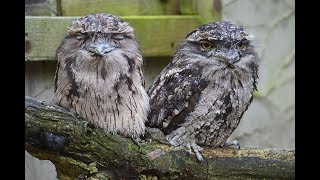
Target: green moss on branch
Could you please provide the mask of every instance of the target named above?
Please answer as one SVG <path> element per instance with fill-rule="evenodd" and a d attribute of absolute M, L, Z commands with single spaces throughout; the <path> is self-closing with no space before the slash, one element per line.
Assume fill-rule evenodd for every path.
<path fill-rule="evenodd" d="M 95 128 L 86 122 L 78 119 L 66 110 L 62 108 L 46 102 L 41 102 L 29 97 L 25 97 L 25 138 L 26 150 L 34 156 L 40 159 L 51 160 L 56 166 L 58 176 L 62 179 L 73 179 L 78 177 L 93 178 L 109 178 L 114 179 L 123 178 L 135 179 L 151 177 L 156 177 L 159 179 L 201 179 L 224 178 L 249 178 L 253 179 L 260 178 L 272 179 L 277 178 L 295 178 L 295 150 L 273 149 L 240 149 L 242 150 L 216 148 L 216 149 L 205 148 L 203 152 L 206 162 L 199 163 L 194 155 L 190 155 L 183 149 L 173 147 L 155 142 L 136 142 L 129 138 L 125 138 L 116 134 L 105 133 L 102 129 Z M 59 152 L 50 151 L 41 146 L 41 134 L 44 132 L 50 132 L 65 137 L 66 141 L 64 149 Z"/>

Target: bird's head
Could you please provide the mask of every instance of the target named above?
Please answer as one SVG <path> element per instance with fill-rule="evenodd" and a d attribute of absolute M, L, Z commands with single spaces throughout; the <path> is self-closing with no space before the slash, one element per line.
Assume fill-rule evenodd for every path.
<path fill-rule="evenodd" d="M 180 54 L 186 57 L 185 59 L 196 59 L 201 61 L 205 64 L 209 64 L 219 66 L 223 68 L 230 68 L 246 66 L 257 66 L 258 57 L 253 45 L 252 46 L 253 35 L 249 34 L 245 32 L 243 27 L 239 26 L 227 21 L 220 21 L 218 22 L 213 22 L 199 26 L 198 28 L 189 33 L 178 49 L 177 54 L 181 53 Z"/>
<path fill-rule="evenodd" d="M 65 59 L 65 57 L 77 57 L 77 60 L 96 61 L 102 61 L 114 63 L 127 63 L 128 56 L 131 61 L 137 54 L 140 55 L 141 54 L 136 40 L 134 34 L 134 29 L 127 22 L 120 18 L 111 14 L 101 13 L 96 14 L 90 14 L 81 18 L 74 20 L 68 30 L 67 35 L 64 39 L 57 51 L 57 55 L 61 54 L 64 56 L 59 59 Z M 125 62 L 118 62 L 123 61 Z"/>

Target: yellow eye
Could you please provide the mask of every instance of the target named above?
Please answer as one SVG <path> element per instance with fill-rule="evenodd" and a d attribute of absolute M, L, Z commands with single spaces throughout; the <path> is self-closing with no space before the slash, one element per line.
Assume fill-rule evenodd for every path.
<path fill-rule="evenodd" d="M 215 47 L 216 46 L 212 43 L 207 41 L 202 41 L 204 42 L 200 42 L 200 45 L 203 50 L 209 50 Z"/>
<path fill-rule="evenodd" d="M 240 49 L 243 49 L 247 46 L 243 43 L 239 43 L 238 46 Z"/>

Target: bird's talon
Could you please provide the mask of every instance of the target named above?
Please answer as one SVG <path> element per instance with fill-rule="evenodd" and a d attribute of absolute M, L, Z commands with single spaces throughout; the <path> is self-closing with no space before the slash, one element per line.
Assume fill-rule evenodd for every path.
<path fill-rule="evenodd" d="M 235 140 L 231 140 L 233 141 L 225 142 L 224 145 L 221 147 L 227 147 L 234 148 L 239 150 L 240 149 L 240 145 L 239 141 Z"/>

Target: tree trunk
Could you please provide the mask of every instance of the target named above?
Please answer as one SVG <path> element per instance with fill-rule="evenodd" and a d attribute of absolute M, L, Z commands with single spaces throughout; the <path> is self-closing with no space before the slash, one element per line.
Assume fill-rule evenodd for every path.
<path fill-rule="evenodd" d="M 269 179 L 295 179 L 295 151 L 282 149 L 251 149 L 243 148 L 239 150 L 228 148 L 204 148 L 203 152 L 204 162 L 199 162 L 195 155 L 190 155 L 183 149 L 166 145 L 157 141 L 147 142 L 140 142 L 114 134 L 107 133 L 98 128 L 94 128 L 91 124 L 79 119 L 63 108 L 57 106 L 47 102 L 41 102 L 29 97 L 25 97 L 25 149 L 34 156 L 42 160 L 51 160 L 55 165 L 59 179 L 168 179 L 213 179 L 217 178 L 230 179 L 258 179 L 262 178 Z M 62 145 L 58 145 L 53 148 L 46 145 L 45 137 L 52 135 L 60 138 Z"/>

